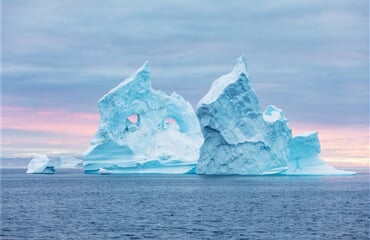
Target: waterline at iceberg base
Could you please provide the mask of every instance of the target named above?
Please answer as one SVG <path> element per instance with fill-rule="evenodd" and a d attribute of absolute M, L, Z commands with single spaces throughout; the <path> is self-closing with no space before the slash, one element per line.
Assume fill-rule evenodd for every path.
<path fill-rule="evenodd" d="M 147 62 L 136 72 L 100 99 L 98 104 L 101 115 L 100 126 L 83 157 L 83 173 L 110 174 L 141 173 L 162 173 L 175 174 L 194 173 L 208 175 L 352 175 L 356 172 L 336 170 L 319 158 L 320 145 L 317 133 L 293 137 L 286 118 L 280 108 L 270 105 L 262 113 L 256 93 L 249 79 L 246 58 L 241 56 L 232 71 L 215 80 L 207 94 L 200 101 L 195 114 L 191 105 L 181 96 L 175 93 L 169 96 L 163 92 L 151 88 L 149 63 Z"/>

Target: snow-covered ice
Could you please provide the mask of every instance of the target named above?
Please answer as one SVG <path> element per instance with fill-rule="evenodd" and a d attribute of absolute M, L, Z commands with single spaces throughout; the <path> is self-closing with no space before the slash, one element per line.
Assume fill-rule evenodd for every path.
<path fill-rule="evenodd" d="M 180 95 L 173 93 L 169 96 L 164 92 L 152 89 L 151 85 L 149 65 L 147 61 L 143 66 L 127 79 L 110 91 L 99 100 L 98 104 L 101 116 L 99 128 L 83 157 L 85 173 L 97 173 L 102 168 L 113 173 L 185 173 L 194 168 L 199 157 L 199 148 L 203 140 L 198 121 L 191 105 Z"/>
<path fill-rule="evenodd" d="M 55 168 L 51 161 L 50 160 L 47 155 L 40 154 L 36 154 L 28 164 L 27 173 L 32 174 L 52 174 L 55 172 Z"/>
<path fill-rule="evenodd" d="M 288 128 L 287 121 L 281 110 L 273 106 L 269 106 L 263 114 L 262 112 L 255 91 L 251 85 L 248 76 L 246 58 L 243 56 L 238 59 L 236 66 L 231 72 L 215 80 L 207 94 L 200 101 L 197 108 L 197 115 L 199 119 L 202 132 L 204 136 L 204 142 L 201 148 L 199 161 L 197 167 L 197 173 L 202 174 L 232 174 L 255 175 L 275 174 L 287 170 L 288 145 L 291 138 L 291 130 Z"/>
<path fill-rule="evenodd" d="M 318 156 L 321 151 L 320 142 L 318 136 L 318 132 L 310 132 L 308 133 L 303 133 L 294 137 L 289 145 L 289 156 L 288 171 L 282 174 L 289 175 L 351 175 L 356 174 L 356 172 L 340 170 L 338 170 L 328 164 Z"/>

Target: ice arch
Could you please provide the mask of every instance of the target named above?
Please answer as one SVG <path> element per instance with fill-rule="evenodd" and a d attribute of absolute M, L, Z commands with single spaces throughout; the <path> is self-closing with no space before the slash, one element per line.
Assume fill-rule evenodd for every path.
<path fill-rule="evenodd" d="M 89 173 L 98 173 L 101 168 L 113 173 L 142 172 L 169 173 L 184 173 L 194 168 L 199 157 L 199 149 L 203 139 L 200 129 L 198 120 L 189 102 L 175 92 L 169 96 L 162 91 L 151 89 L 149 64 L 146 62 L 140 69 L 101 98 L 98 103 L 101 116 L 101 121 L 97 132 L 84 156 L 84 172 Z M 165 129 L 162 124 L 169 118 L 173 119 L 178 124 L 178 129 L 170 127 Z"/>

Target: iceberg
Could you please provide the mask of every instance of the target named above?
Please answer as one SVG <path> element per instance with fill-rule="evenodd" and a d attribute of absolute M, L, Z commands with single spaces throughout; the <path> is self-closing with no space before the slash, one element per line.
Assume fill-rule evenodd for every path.
<path fill-rule="evenodd" d="M 310 132 L 301 134 L 294 137 L 289 144 L 289 155 L 288 170 L 282 174 L 289 175 L 353 175 L 357 172 L 350 171 L 338 170 L 328 164 L 318 156 L 321 151 L 320 142 L 318 136 L 318 132 Z"/>
<path fill-rule="evenodd" d="M 238 60 L 233 70 L 214 81 L 209 91 L 200 101 L 197 108 L 197 113 L 204 139 L 200 152 L 200 156 L 196 171 L 199 174 L 226 174 L 259 175 L 274 174 L 283 172 L 288 169 L 288 146 L 291 139 L 291 130 L 289 129 L 287 120 L 284 116 L 282 111 L 273 105 L 269 106 L 262 113 L 256 93 L 250 83 L 247 70 L 246 58 L 242 56 Z"/>
<path fill-rule="evenodd" d="M 56 160 L 54 164 L 56 168 L 82 168 L 83 166 L 83 160 L 79 159 L 69 156 L 59 156 Z"/>
<path fill-rule="evenodd" d="M 102 97 L 98 102 L 101 118 L 99 127 L 96 133 L 83 157 L 84 164 L 83 168 L 85 173 L 99 173 L 99 168 L 112 174 L 121 173 L 187 173 L 193 170 L 199 157 L 199 149 L 203 139 L 198 120 L 191 105 L 181 96 L 175 92 L 169 95 L 159 90 L 155 90 L 151 87 L 149 62 L 145 62 L 136 72 Z"/>
<path fill-rule="evenodd" d="M 51 174 L 55 173 L 55 167 L 47 156 L 47 155 L 38 154 L 33 157 L 33 159 L 29 162 L 28 166 L 27 171 L 26 173 L 33 174 Z"/>

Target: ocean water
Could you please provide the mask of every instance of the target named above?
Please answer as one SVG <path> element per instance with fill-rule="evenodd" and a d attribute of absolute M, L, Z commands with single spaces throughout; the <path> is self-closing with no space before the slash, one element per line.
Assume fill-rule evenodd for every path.
<path fill-rule="evenodd" d="M 258 177 L 231 176 L 227 177 L 211 177 L 191 175 L 83 175 L 77 170 L 59 170 L 55 175 L 26 175 L 24 169 L 3 169 L 1 173 L 1 230 L 0 239 L 369 239 L 370 218 L 369 213 L 369 169 L 362 169 L 356 176 L 296 177 L 280 176 Z"/>

